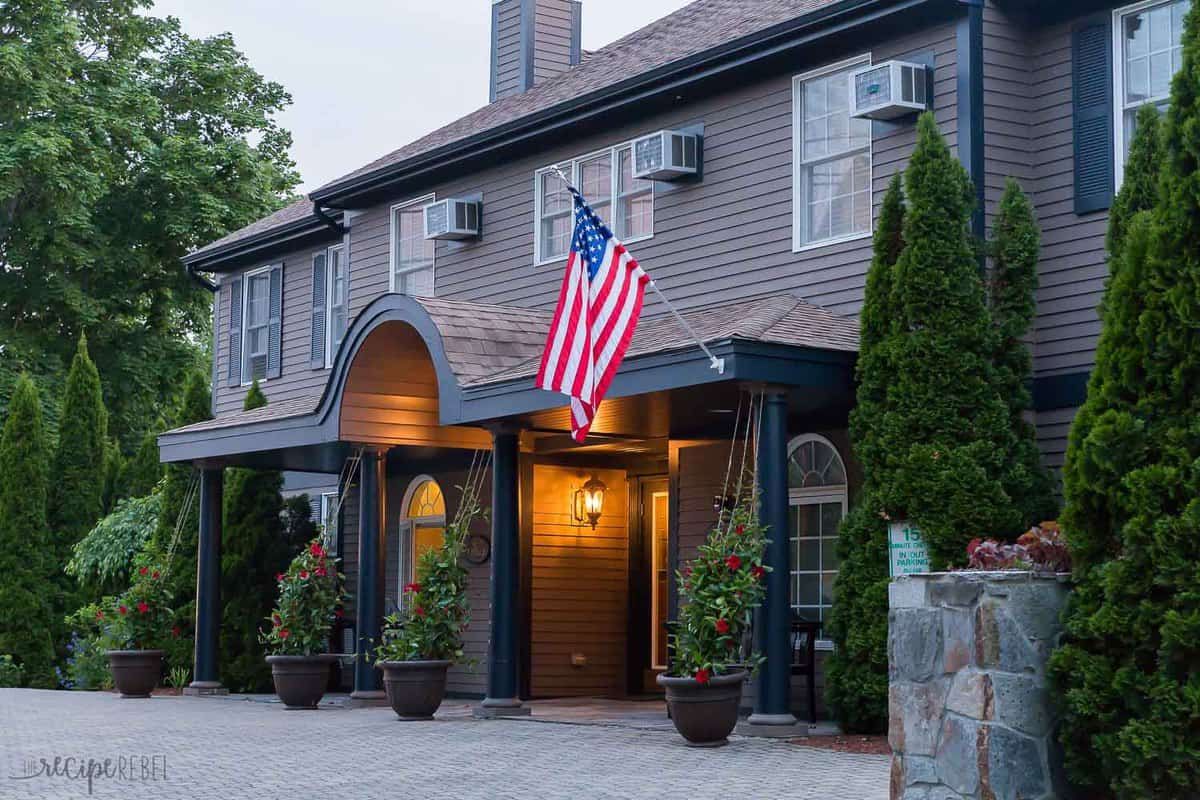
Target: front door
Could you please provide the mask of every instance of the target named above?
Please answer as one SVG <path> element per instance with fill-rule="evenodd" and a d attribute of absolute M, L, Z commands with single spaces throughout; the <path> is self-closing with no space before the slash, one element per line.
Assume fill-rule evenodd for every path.
<path fill-rule="evenodd" d="M 639 502 L 637 506 L 636 535 L 631 542 L 631 574 L 630 685 L 631 694 L 661 692 L 656 682 L 656 675 L 666 670 L 668 603 L 670 581 L 669 566 L 669 486 L 667 478 L 648 478 L 639 480 Z"/>

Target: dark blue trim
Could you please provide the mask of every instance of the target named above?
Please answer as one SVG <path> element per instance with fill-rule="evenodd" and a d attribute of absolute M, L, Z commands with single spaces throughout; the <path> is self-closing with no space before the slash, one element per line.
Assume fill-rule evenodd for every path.
<path fill-rule="evenodd" d="M 193 677 L 192 688 L 213 689 L 220 686 L 218 666 L 221 617 L 221 551 L 223 504 L 223 469 L 205 469 L 200 472 L 198 545 L 197 550 L 197 579 Z"/>
<path fill-rule="evenodd" d="M 490 594 L 490 646 L 488 652 L 487 697 L 483 704 L 509 707 L 519 705 L 519 635 L 521 626 L 518 617 L 520 603 L 519 436 L 514 430 L 495 433 L 492 462 L 492 539 Z"/>
<path fill-rule="evenodd" d="M 377 452 L 368 449 L 362 456 L 359 479 L 359 494 L 358 569 L 355 598 L 356 612 L 357 657 L 354 669 L 354 692 L 371 692 L 379 690 L 379 681 L 376 667 L 368 658 L 380 640 L 383 612 L 383 534 L 381 524 L 381 501 L 380 458 Z"/>
<path fill-rule="evenodd" d="M 572 0 L 571 7 L 571 24 L 570 63 L 573 66 L 579 64 L 581 60 L 582 52 L 581 40 L 582 32 L 582 4 L 580 0 Z"/>
<path fill-rule="evenodd" d="M 493 1 L 491 12 L 491 42 L 490 57 L 491 71 L 489 83 L 489 102 L 495 102 L 497 97 L 498 47 L 499 25 L 499 5 Z"/>
<path fill-rule="evenodd" d="M 977 236 L 985 235 L 985 198 L 986 178 L 984 158 L 984 109 L 983 28 L 983 0 L 962 0 L 965 12 L 958 24 L 956 34 L 957 84 L 957 144 L 959 157 L 974 185 L 976 200 L 971 219 L 972 232 Z"/>
<path fill-rule="evenodd" d="M 1086 401 L 1090 371 L 1042 377 L 1033 380 L 1033 406 L 1035 411 L 1045 411 L 1064 408 L 1075 408 L 1080 406 Z"/>

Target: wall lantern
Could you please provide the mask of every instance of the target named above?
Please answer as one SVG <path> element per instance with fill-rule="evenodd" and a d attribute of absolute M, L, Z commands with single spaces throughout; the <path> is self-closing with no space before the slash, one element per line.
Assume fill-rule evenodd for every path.
<path fill-rule="evenodd" d="M 574 492 L 572 513 L 575 524 L 579 527 L 583 527 L 587 523 L 594 531 L 602 514 L 607 486 L 593 475 L 583 486 Z"/>

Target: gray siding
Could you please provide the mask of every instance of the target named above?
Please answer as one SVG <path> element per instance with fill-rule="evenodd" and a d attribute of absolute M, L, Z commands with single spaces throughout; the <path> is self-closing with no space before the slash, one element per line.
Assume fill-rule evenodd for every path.
<path fill-rule="evenodd" d="M 523 90 L 520 83 L 522 50 L 521 45 L 521 0 L 505 0 L 497 4 L 493 11 L 495 28 L 493 32 L 493 67 L 492 85 L 496 99 L 518 94 Z"/>
<path fill-rule="evenodd" d="M 560 73 L 571 66 L 572 20 L 572 0 L 537 0 L 537 8 L 534 29 L 534 81 L 535 85 Z"/>

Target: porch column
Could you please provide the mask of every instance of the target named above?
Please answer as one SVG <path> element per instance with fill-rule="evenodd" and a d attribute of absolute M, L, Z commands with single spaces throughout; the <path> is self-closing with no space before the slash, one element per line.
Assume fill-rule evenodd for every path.
<path fill-rule="evenodd" d="M 530 713 L 522 704 L 519 695 L 518 671 L 519 665 L 518 641 L 519 633 L 519 431 L 509 428 L 494 431 L 491 520 L 492 527 L 490 640 L 488 654 L 487 696 L 482 702 L 482 711 L 488 715 L 520 715 Z"/>
<path fill-rule="evenodd" d="M 791 648 L 790 627 L 789 503 L 787 473 L 787 432 L 788 396 L 786 388 L 767 387 L 762 413 L 758 452 L 759 519 L 768 529 L 769 542 L 763 559 L 771 569 L 766 578 L 766 596 L 760 609 L 761 645 L 765 660 L 760 670 L 754 711 L 747 721 L 752 725 L 775 726 L 795 725 L 797 721 L 790 711 Z"/>
<path fill-rule="evenodd" d="M 383 509 L 381 493 L 384 483 L 380 476 L 385 464 L 379 451 L 369 449 L 364 451 L 361 458 L 359 488 L 359 510 L 358 569 L 355 598 L 356 612 L 357 657 L 355 661 L 353 698 L 374 699 L 383 696 L 375 666 L 368 659 L 380 637 L 382 624 L 382 517 Z"/>
<path fill-rule="evenodd" d="M 223 500 L 223 468 L 205 468 L 200 471 L 199 500 L 199 525 L 197 547 L 197 568 L 193 680 L 187 689 L 187 694 L 222 694 L 226 692 L 219 679 L 218 666 L 220 622 L 222 617 L 220 576 Z"/>

